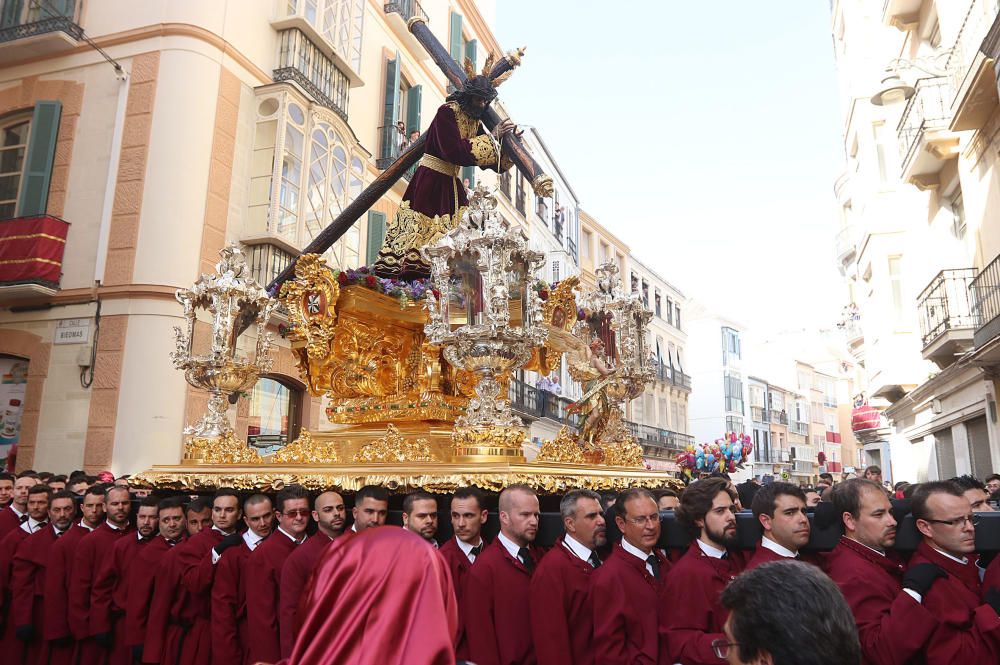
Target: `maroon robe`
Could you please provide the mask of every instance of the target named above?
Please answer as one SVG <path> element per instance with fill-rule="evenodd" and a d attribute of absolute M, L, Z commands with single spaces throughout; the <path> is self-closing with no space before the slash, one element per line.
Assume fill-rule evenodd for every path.
<path fill-rule="evenodd" d="M 281 569 L 280 578 L 279 625 L 281 658 L 289 658 L 301 623 L 299 612 L 300 602 L 305 597 L 310 579 L 328 545 L 334 541 L 321 532 L 317 532 L 301 546 L 296 548 L 288 557 Z M 350 537 L 356 532 L 348 531 L 337 539 Z"/>
<path fill-rule="evenodd" d="M 19 657 L 23 663 L 48 663 L 42 631 L 45 619 L 45 578 L 53 543 L 58 539 L 53 526 L 49 525 L 40 529 L 23 540 L 17 549 L 12 563 L 10 585 L 12 593 L 12 599 L 9 621 L 14 627 L 31 626 L 34 633 L 31 640 L 18 646 L 23 650 L 19 656 L 5 652 L 5 656 L 11 658 L 11 662 L 18 662 L 14 659 Z"/>
<path fill-rule="evenodd" d="M 530 586 L 531 576 L 519 559 L 510 555 L 498 537 L 489 545 L 485 547 L 466 577 L 463 603 L 459 612 L 464 616 L 471 659 L 477 665 L 533 665 L 537 662 L 531 633 L 530 604 Z M 529 552 L 536 566 L 543 560 L 542 551 L 537 547 L 529 546 Z"/>
<path fill-rule="evenodd" d="M 159 534 L 149 546 L 142 551 L 136 564 L 130 569 L 126 613 L 126 640 L 129 647 L 144 646 L 150 650 L 146 637 L 148 625 L 158 626 L 148 642 L 155 642 L 156 658 L 148 661 L 144 652 L 142 662 L 160 662 L 160 656 L 169 619 L 170 602 L 176 582 L 174 578 L 172 565 L 174 552 L 181 544 L 173 545 Z"/>
<path fill-rule="evenodd" d="M 927 644 L 924 656 L 927 665 L 958 663 L 1000 663 L 1000 617 L 992 607 L 982 603 L 980 582 L 978 569 L 972 557 L 963 565 L 941 554 L 922 541 L 910 560 L 909 566 L 925 563 L 935 564 L 947 572 L 947 578 L 937 580 L 922 598 L 922 605 L 941 623 Z"/>
<path fill-rule="evenodd" d="M 295 548 L 297 544 L 280 529 L 275 529 L 250 555 L 246 564 L 247 574 L 252 576 L 253 583 L 248 586 L 246 595 L 247 615 L 249 634 L 248 654 L 251 662 L 277 663 L 281 657 L 281 644 L 279 620 L 280 595 L 279 590 L 282 567 Z"/>
<path fill-rule="evenodd" d="M 9 533 L 21 525 L 21 518 L 14 511 L 12 507 L 9 505 L 0 510 L 0 542 Z"/>
<path fill-rule="evenodd" d="M 238 546 L 227 549 L 216 564 L 215 575 L 211 593 L 212 602 L 211 625 L 212 649 L 212 661 L 220 665 L 243 665 L 247 660 L 247 648 L 248 634 L 246 620 L 246 591 L 243 578 L 245 563 L 251 552 L 245 540 Z"/>
<path fill-rule="evenodd" d="M 993 588 L 1000 590 L 1000 555 L 994 557 L 992 561 L 987 568 L 981 585 L 984 593 Z"/>
<path fill-rule="evenodd" d="M 705 555 L 695 539 L 690 545 L 687 553 L 674 564 L 665 581 L 665 595 L 670 600 L 661 606 L 660 619 L 660 634 L 664 636 L 667 662 L 688 665 L 713 664 L 725 662 L 715 656 L 711 643 L 715 639 L 724 638 L 723 629 L 728 613 L 719 602 L 723 588 L 743 570 L 743 556 L 728 550 L 726 560 Z"/>
<path fill-rule="evenodd" d="M 786 557 L 777 553 L 759 543 L 753 555 L 749 560 L 744 569 L 745 572 L 763 564 L 776 561 L 795 560 L 795 557 Z"/>
<path fill-rule="evenodd" d="M 113 546 L 110 556 L 106 558 L 100 568 L 93 586 L 90 615 L 90 630 L 93 635 L 108 634 L 112 637 L 112 645 L 106 665 L 128 665 L 131 661 L 131 654 L 125 639 L 125 616 L 128 589 L 127 585 L 129 569 L 133 561 L 152 539 L 140 539 L 137 533 L 133 533 L 127 537 L 120 538 Z"/>
<path fill-rule="evenodd" d="M 451 573 L 458 606 L 462 607 L 464 588 L 468 574 L 473 564 L 459 546 L 456 537 L 452 537 L 437 550 L 447 564 Z M 459 660 L 468 660 L 470 656 L 464 616 L 460 611 L 459 616 L 459 630 L 456 645 L 456 655 Z M 484 548 L 486 543 L 481 541 Z"/>
<path fill-rule="evenodd" d="M 17 528 L 7 534 L 0 543 L 0 616 L 4 621 L 2 636 L 0 640 L 0 652 L 7 657 L 15 657 L 20 658 L 22 643 L 16 639 L 15 632 L 16 627 L 11 617 L 11 607 L 12 591 L 10 582 L 13 563 L 17 550 L 30 534 L 22 528 Z"/>
<path fill-rule="evenodd" d="M 75 644 L 69 618 L 69 588 L 73 573 L 74 559 L 79 543 L 91 530 L 77 523 L 52 544 L 45 581 L 45 603 L 46 617 L 43 628 L 43 637 L 48 643 L 49 665 L 72 665 Z"/>
<path fill-rule="evenodd" d="M 589 562 L 582 560 L 565 545 L 563 535 L 547 553 L 531 577 L 530 588 L 530 611 L 532 635 L 538 662 L 547 665 L 591 665 L 595 662 L 592 642 L 593 636 L 593 605 L 591 595 L 591 582 L 595 569 Z"/>
<path fill-rule="evenodd" d="M 211 664 L 211 589 L 214 573 L 210 552 L 226 535 L 214 527 L 205 529 L 174 549 L 169 558 L 169 570 L 162 580 L 158 576 L 148 624 L 144 654 L 144 662 L 176 663 L 180 665 L 207 665 Z M 167 612 L 158 615 L 155 624 L 153 613 L 158 607 L 162 610 L 165 599 Z M 150 660 L 155 653 L 158 657 Z"/>
<path fill-rule="evenodd" d="M 898 562 L 846 537 L 842 537 L 827 559 L 826 572 L 841 590 L 851 609 L 857 625 L 862 653 L 862 665 L 902 665 L 906 663 L 918 663 L 930 637 L 939 624 L 934 615 L 924 606 L 902 590 L 903 567 Z"/>
<path fill-rule="evenodd" d="M 621 544 L 616 544 L 602 566 L 594 571 L 591 582 L 591 602 L 593 609 L 593 661 L 601 665 L 656 665 L 659 660 L 659 615 L 662 611 L 663 603 L 664 580 L 671 566 L 661 550 L 653 549 L 660 564 L 660 580 L 649 574 L 645 561 L 622 549 Z"/>
<path fill-rule="evenodd" d="M 419 164 L 403 196 L 401 210 L 390 224 L 374 272 L 380 276 L 406 279 L 427 278 L 430 268 L 419 256 L 420 245 L 430 244 L 458 225 L 457 214 L 468 205 L 467 195 L 459 172 L 452 176 Z M 441 105 L 426 132 L 425 154 L 455 166 L 476 166 L 498 170 L 497 156 L 491 139 L 486 136 L 481 124 L 461 111 L 457 103 L 448 103 Z M 510 165 L 505 158 L 500 168 L 506 170 Z"/>
<path fill-rule="evenodd" d="M 82 538 L 74 556 L 73 575 L 70 582 L 69 601 L 69 620 L 77 642 L 77 665 L 96 665 L 104 660 L 107 650 L 92 639 L 94 634 L 90 626 L 90 615 L 93 587 L 100 568 L 111 554 L 112 549 L 119 538 L 131 534 L 133 530 L 127 526 L 123 529 L 114 528 L 108 522 L 104 522 L 96 529 Z"/>

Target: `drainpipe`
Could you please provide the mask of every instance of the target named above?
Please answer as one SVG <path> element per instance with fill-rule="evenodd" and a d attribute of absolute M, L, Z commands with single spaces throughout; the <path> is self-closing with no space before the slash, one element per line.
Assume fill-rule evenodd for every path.
<path fill-rule="evenodd" d="M 100 222 L 94 280 L 98 288 L 102 283 L 104 277 L 109 240 L 111 219 L 117 179 L 123 136 L 124 121 L 129 87 L 129 73 L 123 69 L 119 69 L 116 77 L 119 82 L 118 96 L 114 127 L 111 145 L 111 150 Z"/>

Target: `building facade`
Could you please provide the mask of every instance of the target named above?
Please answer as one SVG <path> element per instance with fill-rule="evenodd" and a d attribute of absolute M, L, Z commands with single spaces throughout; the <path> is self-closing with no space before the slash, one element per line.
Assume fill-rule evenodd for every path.
<path fill-rule="evenodd" d="M 886 424 L 860 432 L 865 456 L 859 462 L 881 464 L 886 479 L 920 481 L 971 473 L 982 478 L 1000 465 L 1000 446 L 996 418 L 996 387 L 991 377 L 1000 357 L 994 350 L 1000 327 L 991 295 L 998 283 L 1000 238 L 995 202 L 1000 192 L 995 139 L 1000 120 L 994 63 L 1000 46 L 998 3 L 994 0 L 886 2 L 881 9 L 863 1 L 841 0 L 833 3 L 833 32 L 844 103 L 846 170 L 834 185 L 843 222 L 836 249 L 849 296 L 842 326 L 861 369 L 858 384 L 871 405 L 883 408 Z"/>

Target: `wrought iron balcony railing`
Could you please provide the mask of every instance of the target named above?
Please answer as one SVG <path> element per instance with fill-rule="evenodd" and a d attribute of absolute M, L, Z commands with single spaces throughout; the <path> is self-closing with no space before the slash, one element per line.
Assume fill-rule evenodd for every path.
<path fill-rule="evenodd" d="M 751 406 L 751 416 L 753 421 L 761 423 L 770 423 L 770 413 L 768 409 L 756 406 Z"/>
<path fill-rule="evenodd" d="M 565 240 L 566 240 L 566 247 L 570 255 L 577 261 L 579 260 L 577 242 L 571 237 L 567 236 Z"/>
<path fill-rule="evenodd" d="M 921 79 L 916 82 L 914 95 L 909 99 L 897 127 L 897 132 L 901 161 L 904 171 L 916 154 L 923 133 L 930 130 L 947 128 L 951 115 L 950 104 L 954 91 L 951 86 L 951 80 L 947 75 Z"/>
<path fill-rule="evenodd" d="M 789 426 L 791 432 L 802 435 L 808 435 L 808 423 L 800 421 L 792 420 Z"/>
<path fill-rule="evenodd" d="M 661 382 L 670 384 L 682 389 L 691 391 L 691 380 L 690 376 L 679 370 L 663 363 L 656 364 L 656 378 Z"/>
<path fill-rule="evenodd" d="M 978 349 L 1000 332 L 1000 255 L 980 271 L 972 281 L 971 287 L 973 316 L 976 327 L 974 334 L 974 346 Z"/>
<path fill-rule="evenodd" d="M 61 31 L 67 34 L 74 39 L 81 40 L 83 36 L 83 30 L 79 24 L 80 7 L 82 3 L 77 0 L 61 0 L 40 2 L 36 0 L 3 0 L 0 10 L 0 43 L 42 34 Z"/>
<path fill-rule="evenodd" d="M 941 335 L 950 330 L 966 329 L 971 330 L 975 328 L 976 324 L 970 299 L 972 286 L 976 278 L 975 268 L 941 270 L 917 298 L 919 321 L 923 345 L 927 346 Z"/>
<path fill-rule="evenodd" d="M 636 437 L 640 445 L 660 447 L 678 451 L 685 449 L 688 444 L 693 444 L 695 440 L 693 436 L 630 421 L 625 421 L 632 435 Z"/>
<path fill-rule="evenodd" d="M 772 423 L 788 425 L 788 417 L 787 412 L 772 409 L 770 415 L 771 421 Z"/>
<path fill-rule="evenodd" d="M 274 82 L 291 81 L 297 84 L 319 104 L 332 110 L 346 121 L 349 97 L 350 79 L 301 31 L 295 28 L 280 31 L 280 42 L 278 68 L 273 71 Z"/>
<path fill-rule="evenodd" d="M 295 258 L 292 254 L 270 243 L 253 244 L 245 249 L 248 256 L 251 276 L 262 286 L 270 284 Z"/>
<path fill-rule="evenodd" d="M 386 125 L 378 128 L 379 142 L 379 148 L 376 166 L 380 171 L 389 167 L 409 146 L 407 139 L 401 135 L 395 125 Z M 411 180 L 418 164 L 414 164 L 403 175 L 403 179 Z"/>
<path fill-rule="evenodd" d="M 398 13 L 404 21 L 409 22 L 409 20 L 415 17 L 421 17 L 426 24 L 428 17 L 420 4 L 417 0 L 397 0 L 384 3 L 384 13 Z"/>
<path fill-rule="evenodd" d="M 574 401 L 537 388 L 517 379 L 511 379 L 508 394 L 512 407 L 518 414 L 532 418 L 549 418 L 578 430 L 582 422 L 579 414 L 569 413 L 568 408 Z"/>

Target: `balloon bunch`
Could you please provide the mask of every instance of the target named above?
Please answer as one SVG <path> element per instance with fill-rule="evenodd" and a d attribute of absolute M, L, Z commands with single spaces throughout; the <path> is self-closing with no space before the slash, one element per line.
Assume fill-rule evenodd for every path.
<path fill-rule="evenodd" d="M 716 472 L 714 471 L 734 473 L 748 458 L 753 448 L 753 442 L 749 435 L 734 432 L 730 432 L 711 443 L 690 444 L 677 456 L 677 463 L 688 477 L 692 477 L 694 471 Z"/>

